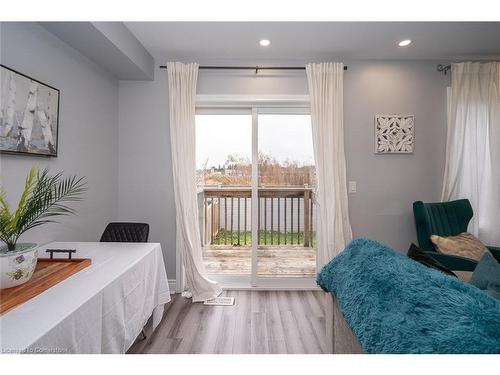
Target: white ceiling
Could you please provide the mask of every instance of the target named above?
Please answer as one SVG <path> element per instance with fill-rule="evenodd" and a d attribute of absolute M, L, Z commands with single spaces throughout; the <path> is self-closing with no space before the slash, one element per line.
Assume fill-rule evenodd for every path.
<path fill-rule="evenodd" d="M 500 22 L 478 23 L 441 22 L 437 23 L 424 22 L 270 22 L 125 22 L 128 28 L 158 62 L 162 59 L 194 60 L 199 62 L 224 61 L 228 60 L 254 62 L 278 61 L 297 62 L 335 58 L 345 60 L 371 59 L 426 60 L 495 59 L 500 58 Z M 267 48 L 259 47 L 258 40 L 266 37 L 272 41 L 272 45 Z M 409 38 L 414 42 L 406 48 L 397 47 L 397 42 Z"/>

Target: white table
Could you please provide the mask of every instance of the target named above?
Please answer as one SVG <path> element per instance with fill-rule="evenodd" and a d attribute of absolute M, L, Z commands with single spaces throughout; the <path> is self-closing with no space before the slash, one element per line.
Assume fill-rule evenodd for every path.
<path fill-rule="evenodd" d="M 159 243 L 112 243 L 54 242 L 39 248 L 39 257 L 49 257 L 44 251 L 48 248 L 77 249 L 74 258 L 92 258 L 92 265 L 79 272 L 0 317 L 0 351 L 4 353 L 123 353 L 127 351 L 141 331 L 149 318 L 153 316 L 153 329 L 161 322 L 164 304 L 170 302 L 170 296 L 166 272 L 161 247 Z M 63 253 L 54 257 L 65 257 Z"/>

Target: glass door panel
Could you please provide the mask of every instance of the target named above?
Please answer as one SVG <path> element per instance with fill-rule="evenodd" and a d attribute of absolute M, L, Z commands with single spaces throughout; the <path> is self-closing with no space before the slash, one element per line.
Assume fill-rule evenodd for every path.
<path fill-rule="evenodd" d="M 251 275 L 252 269 L 251 225 L 252 129 L 252 114 L 197 114 L 196 119 L 196 159 L 200 228 L 204 260 L 207 271 L 210 275 L 226 276 Z"/>
<path fill-rule="evenodd" d="M 314 248 L 314 236 L 315 230 L 314 219 L 313 188 L 316 182 L 310 118 L 310 114 L 280 113 L 258 113 L 258 217 L 257 276 L 261 278 L 286 277 L 314 277 L 316 272 L 316 254 Z"/>

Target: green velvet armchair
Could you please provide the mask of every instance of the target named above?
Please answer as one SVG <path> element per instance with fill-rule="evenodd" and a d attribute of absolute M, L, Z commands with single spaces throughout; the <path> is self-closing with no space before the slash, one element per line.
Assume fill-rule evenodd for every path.
<path fill-rule="evenodd" d="M 420 201 L 413 202 L 413 210 L 417 233 L 417 237 L 420 248 L 437 261 L 452 270 L 463 271 L 473 271 L 477 265 L 477 261 L 462 257 L 438 253 L 430 239 L 431 235 L 448 236 L 454 236 L 466 231 L 469 223 L 473 215 L 473 211 L 470 203 L 468 199 L 463 199 L 448 202 L 430 203 L 424 203 Z M 495 258 L 500 261 L 500 248 L 497 247 L 487 246 Z"/>

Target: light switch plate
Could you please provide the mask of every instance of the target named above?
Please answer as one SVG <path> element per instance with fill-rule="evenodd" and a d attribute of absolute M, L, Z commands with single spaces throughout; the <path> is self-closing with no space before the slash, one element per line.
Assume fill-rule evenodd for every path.
<path fill-rule="evenodd" d="M 348 189 L 349 193 L 356 193 L 357 191 L 357 182 L 355 181 L 349 181 L 348 184 Z"/>

